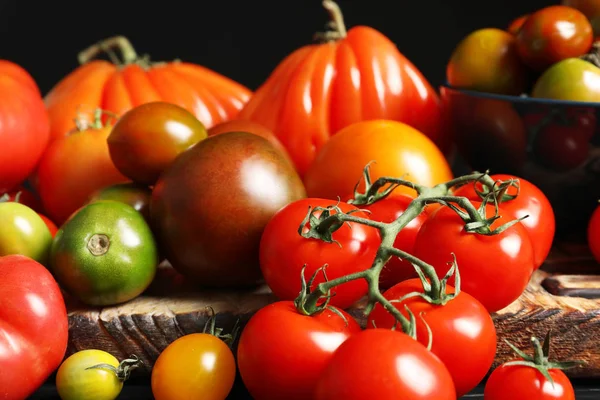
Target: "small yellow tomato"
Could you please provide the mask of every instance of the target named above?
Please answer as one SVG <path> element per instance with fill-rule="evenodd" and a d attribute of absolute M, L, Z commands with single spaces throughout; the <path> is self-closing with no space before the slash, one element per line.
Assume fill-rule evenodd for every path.
<path fill-rule="evenodd" d="M 177 400 L 181 399 L 224 400 L 231 391 L 235 378 L 236 370 L 234 356 L 227 344 L 221 339 L 209 333 L 193 333 L 181 337 L 173 342 L 160 354 L 153 367 L 151 379 L 152 392 L 156 400 Z"/>

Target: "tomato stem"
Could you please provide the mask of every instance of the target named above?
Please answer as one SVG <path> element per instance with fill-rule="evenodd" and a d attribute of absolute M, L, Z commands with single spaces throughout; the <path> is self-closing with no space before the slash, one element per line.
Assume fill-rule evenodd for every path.
<path fill-rule="evenodd" d="M 93 369 L 105 369 L 113 372 L 120 381 L 123 382 L 129 379 L 131 372 L 142 365 L 144 363 L 135 355 L 131 355 L 129 359 L 125 359 L 120 363 L 118 367 L 114 367 L 113 365 L 104 363 L 91 366 L 86 368 L 86 370 Z"/>
<path fill-rule="evenodd" d="M 78 53 L 78 62 L 82 65 L 87 63 L 102 53 L 107 54 L 113 64 L 121 66 L 137 62 L 140 59 L 130 41 L 125 36 L 115 36 L 102 40 Z M 121 53 L 122 61 L 118 58 L 113 50 L 116 48 Z"/>
<path fill-rule="evenodd" d="M 205 324 L 203 332 L 214 336 L 224 341 L 227 345 L 231 347 L 237 336 L 239 332 L 239 318 L 235 323 L 231 333 L 229 334 L 223 334 L 223 328 L 216 328 L 216 315 L 214 309 L 210 306 L 206 307 L 209 312 L 209 316 Z"/>
<path fill-rule="evenodd" d="M 594 42 L 591 49 L 588 53 L 581 56 L 580 57 L 581 59 L 586 61 L 600 68 L 600 42 Z"/>
<path fill-rule="evenodd" d="M 328 30 L 324 32 L 320 32 L 314 35 L 314 39 L 324 42 L 336 41 L 344 38 L 347 36 L 347 32 L 343 17 L 343 14 L 338 4 L 332 0 L 324 0 L 322 3 L 323 7 L 327 10 L 330 15 L 331 20 L 328 22 L 327 26 Z"/>

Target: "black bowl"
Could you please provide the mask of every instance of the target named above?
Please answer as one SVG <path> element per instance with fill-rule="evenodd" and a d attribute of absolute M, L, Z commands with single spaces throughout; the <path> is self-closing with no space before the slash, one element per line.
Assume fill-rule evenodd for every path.
<path fill-rule="evenodd" d="M 445 85 L 440 88 L 445 116 L 459 156 L 474 170 L 511 174 L 527 180 L 539 187 L 547 196 L 555 211 L 557 223 L 557 237 L 576 235 L 582 237 L 585 233 L 588 221 L 600 198 L 600 103 L 593 103 L 539 99 L 522 96 L 508 96 L 458 89 Z"/>

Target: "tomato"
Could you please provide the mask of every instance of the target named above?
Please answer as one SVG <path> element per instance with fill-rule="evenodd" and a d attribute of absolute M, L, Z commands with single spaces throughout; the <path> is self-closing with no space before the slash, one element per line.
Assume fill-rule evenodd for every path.
<path fill-rule="evenodd" d="M 141 213 L 148 223 L 150 221 L 150 210 L 149 210 L 152 193 L 152 191 L 149 187 L 130 182 L 126 183 L 122 183 L 109 186 L 103 188 L 91 195 L 89 202 L 92 202 L 100 200 L 113 200 L 122 202 L 131 206 L 136 210 Z"/>
<path fill-rule="evenodd" d="M 566 112 L 569 125 L 576 127 L 579 133 L 583 136 L 590 140 L 593 138 L 596 132 L 597 122 L 596 114 L 594 108 L 590 107 L 569 107 Z"/>
<path fill-rule="evenodd" d="M 305 175 L 304 182 L 309 197 L 333 199 L 352 193 L 357 183 L 362 176 L 364 167 L 372 161 L 376 161 L 370 168 L 372 181 L 382 176 L 402 177 L 418 184 L 430 186 L 452 179 L 452 172 L 446 159 L 436 145 L 424 135 L 415 129 L 400 122 L 381 120 L 375 120 L 356 123 L 345 128 L 334 135 L 321 149 Z M 391 196 L 402 193 L 414 195 L 414 190 L 404 187 L 398 187 Z"/>
<path fill-rule="evenodd" d="M 532 399 L 547 400 L 574 400 L 576 399 L 573 387 L 568 378 L 561 370 L 555 369 L 548 370 L 552 378 L 554 383 L 552 383 L 534 368 L 526 366 L 515 366 L 501 366 L 495 369 L 487 380 L 484 391 L 484 400 L 505 400 L 507 393 L 510 393 L 511 400 L 528 400 Z"/>
<path fill-rule="evenodd" d="M 567 171 L 582 165 L 589 155 L 591 147 L 589 140 L 576 126 L 569 126 L 555 123 L 541 129 L 536 136 L 533 145 L 533 149 L 537 157 L 541 164 L 551 169 L 558 171 Z"/>
<path fill-rule="evenodd" d="M 484 306 L 473 297 L 463 291 L 444 305 L 433 305 L 419 297 L 413 297 L 400 303 L 393 303 L 407 318 L 406 305 L 416 317 L 417 340 L 427 347 L 429 343 L 428 326 L 431 331 L 432 346 L 431 350 L 446 366 L 452 377 L 456 391 L 456 396 L 460 397 L 474 389 L 485 377 L 493 363 L 496 351 L 496 331 L 493 320 Z M 422 282 L 418 279 L 411 279 L 395 285 L 384 293 L 384 297 L 389 300 L 397 300 L 410 293 L 423 291 Z M 396 322 L 393 316 L 378 303 L 368 317 L 367 328 L 392 328 Z M 447 285 L 445 293 L 455 293 L 455 288 Z"/>
<path fill-rule="evenodd" d="M 123 367 L 134 369 L 138 365 L 135 359 L 125 360 L 121 363 L 111 354 L 102 350 L 88 349 L 76 352 L 63 361 L 56 374 L 56 386 L 58 394 L 62 400 L 92 399 L 97 400 L 115 400 L 122 391 L 123 383 L 128 377 L 129 370 L 126 374 Z"/>
<path fill-rule="evenodd" d="M 485 28 L 474 31 L 461 40 L 455 48 L 447 65 L 446 76 L 448 84 L 453 87 L 484 92 L 512 95 L 519 95 L 525 91 L 527 80 L 527 71 L 517 53 L 514 35 L 497 28 Z"/>
<path fill-rule="evenodd" d="M 244 132 L 229 132 L 207 138 L 179 156 L 159 179 L 153 190 L 150 209 L 154 227 L 165 255 L 175 269 L 202 286 L 225 287 L 253 286 L 262 281 L 259 263 L 259 248 L 262 232 L 273 215 L 281 208 L 291 202 L 306 197 L 305 189 L 297 173 L 280 152 L 267 140 L 260 136 Z"/>
<path fill-rule="evenodd" d="M 52 244 L 50 258 L 51 269 L 57 280 L 65 290 L 83 302 L 90 305 L 112 305 L 128 301 L 136 297 L 146 289 L 154 278 L 158 262 L 157 248 L 149 226 L 140 214 L 133 207 L 120 202 L 109 200 L 102 200 L 84 206 L 71 216 L 59 230 Z"/>
<path fill-rule="evenodd" d="M 54 222 L 49 219 L 49 218 L 42 214 L 38 214 L 39 216 L 44 222 L 48 228 L 52 238 L 54 238 L 58 230 L 58 228 Z"/>
<path fill-rule="evenodd" d="M 591 24 L 596 38 L 600 35 L 600 3 L 596 0 L 562 0 L 561 3 L 562 5 L 578 9 L 580 11 L 587 17 Z"/>
<path fill-rule="evenodd" d="M 69 324 L 65 305 L 60 288 L 50 272 L 42 265 L 28 257 L 20 255 L 0 256 L 0 372 L 0 398 L 7 400 L 19 400 L 29 398 L 50 376 L 60 365 L 67 349 Z"/>
<path fill-rule="evenodd" d="M 244 384 L 253 398 L 264 400 L 299 400 L 312 399 L 316 382 L 338 347 L 351 336 L 362 331 L 360 326 L 349 314 L 340 309 L 336 309 L 343 318 L 329 309 L 312 316 L 303 315 L 297 312 L 292 301 L 279 301 L 265 306 L 252 316 L 241 333 L 237 351 L 238 368 Z"/>
<path fill-rule="evenodd" d="M 531 97 L 538 98 L 570 101 L 591 102 L 596 102 L 600 101 L 600 68 L 589 62 L 578 58 L 571 58 L 558 62 L 547 69 L 537 80 L 532 90 Z"/>
<path fill-rule="evenodd" d="M 53 141 L 43 156 L 37 169 L 38 189 L 45 212 L 52 220 L 60 225 L 74 212 L 86 203 L 91 195 L 98 190 L 111 185 L 129 181 L 116 168 L 111 160 L 106 141 L 111 129 L 110 124 L 100 128 L 86 127 Z"/>
<path fill-rule="evenodd" d="M 504 174 L 494 174 L 489 177 L 495 181 L 506 181 L 513 179 L 518 181 L 519 189 L 511 185 L 506 194 L 512 196 L 518 195 L 513 199 L 504 201 L 500 199 L 500 213 L 502 221 L 506 222 L 526 216 L 519 224 L 523 226 L 527 232 L 534 250 L 535 267 L 539 268 L 546 259 L 552 246 L 556 229 L 556 220 L 554 211 L 551 204 L 545 194 L 533 183 L 517 176 Z M 480 183 L 475 184 L 471 183 L 463 186 L 454 191 L 455 196 L 463 196 L 475 201 L 484 201 L 475 191 L 475 186 L 479 192 L 486 192 Z"/>
<path fill-rule="evenodd" d="M 414 256 L 432 265 L 441 279 L 448 272 L 448 262 L 452 261 L 452 253 L 456 256 L 462 281 L 461 288 L 481 302 L 491 312 L 495 312 L 507 306 L 517 299 L 524 291 L 534 270 L 534 255 L 532 243 L 525 227 L 518 223 L 498 234 L 488 235 L 466 232 L 465 223 L 456 212 L 448 207 L 443 207 L 434 211 L 421 227 L 415 241 Z M 487 204 L 486 209 L 486 219 L 494 216 L 494 206 Z M 503 223 L 508 222 L 508 218 L 501 218 L 493 223 L 490 228 L 495 229 Z M 447 283 L 455 286 L 454 276 Z M 474 202 L 477 208 L 480 205 Z"/>
<path fill-rule="evenodd" d="M 403 333 L 386 329 L 368 329 L 352 336 L 339 346 L 317 382 L 314 400 L 327 400 L 336 399 L 355 400 L 372 398 L 384 400 L 402 398 L 402 400 L 456 400 L 455 388 L 449 373 L 441 360 L 420 343 Z"/>
<path fill-rule="evenodd" d="M 512 20 L 507 29 L 508 32 L 514 35 L 517 35 L 519 31 L 523 24 L 529 16 L 529 14 L 525 14 L 518 17 L 513 20 Z"/>
<path fill-rule="evenodd" d="M 267 284 L 280 300 L 294 300 L 301 291 L 302 268 L 306 267 L 304 275 L 307 282 L 317 270 L 327 264 L 325 272 L 329 280 L 371 268 L 382 239 L 377 229 L 360 224 L 349 222 L 332 233 L 331 238 L 338 243 L 329 243 L 317 238 L 306 238 L 298 234 L 300 226 L 308 213 L 309 208 L 338 206 L 342 212 L 358 211 L 357 207 L 341 202 L 315 198 L 308 198 L 295 201 L 285 206 L 272 217 L 266 226 L 261 238 L 259 255 L 262 274 Z M 367 294 L 368 285 L 364 279 L 359 279 L 338 286 L 332 290 L 331 304 L 341 308 L 348 308 Z M 314 286 L 324 281 L 324 274 L 319 272 L 314 282 Z M 369 219 L 368 213 L 356 212 L 351 215 Z M 307 233 L 311 229 L 311 224 L 305 224 L 301 232 Z M 311 214 L 318 218 L 323 214 L 320 210 Z"/>
<path fill-rule="evenodd" d="M 45 149 L 49 140 L 50 126 L 48 114 L 46 110 L 37 84 L 28 72 L 18 65 L 10 61 L 0 59 L 0 114 L 0 170 L 0 194 L 14 189 L 22 183 L 33 171 Z"/>
<path fill-rule="evenodd" d="M 152 369 L 151 384 L 153 396 L 157 400 L 201 399 L 206 400 L 224 400 L 232 389 L 236 374 L 236 365 L 233 353 L 223 340 L 209 333 L 191 333 L 183 336 L 170 343 L 161 353 L 157 359 Z"/>
<path fill-rule="evenodd" d="M 600 206 L 597 206 L 593 212 L 589 220 L 587 230 L 587 239 L 588 245 L 595 259 L 600 263 Z"/>
<path fill-rule="evenodd" d="M 518 53 L 525 63 L 540 73 L 553 64 L 569 58 L 582 56 L 588 52 L 591 48 L 594 37 L 592 27 L 585 15 L 576 9 L 560 5 L 552 5 L 533 12 L 523 24 L 516 36 L 516 44 Z"/>
<path fill-rule="evenodd" d="M 0 256 L 16 254 L 24 255 L 46 265 L 52 240 L 52 236 L 50 231 L 44 220 L 34 211 L 30 208 L 22 204 L 13 202 L 0 201 L 0 244 Z"/>
<path fill-rule="evenodd" d="M 21 186 L 16 189 L 3 195 L 0 195 L 0 199 L 1 198 L 8 195 L 6 201 L 12 201 L 20 203 L 27 206 L 32 209 L 38 213 L 42 211 L 42 206 L 40 201 L 37 195 L 30 190 L 22 186 Z"/>
<path fill-rule="evenodd" d="M 111 158 L 117 169 L 124 175 L 138 183 L 149 185 L 153 185 L 164 170 L 181 153 L 197 143 L 207 137 L 207 131 L 201 122 L 191 113 L 185 109 L 174 104 L 163 102 L 149 102 L 133 108 L 120 117 L 113 128 L 107 139 L 108 146 Z"/>

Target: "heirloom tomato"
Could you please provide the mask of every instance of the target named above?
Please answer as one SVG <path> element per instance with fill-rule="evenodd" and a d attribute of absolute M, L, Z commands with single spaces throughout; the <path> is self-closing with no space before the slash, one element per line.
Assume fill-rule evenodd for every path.
<path fill-rule="evenodd" d="M 402 332 L 385 329 L 367 329 L 352 336 L 339 346 L 319 377 L 313 399 L 320 400 L 342 399 L 347 400 L 379 399 L 384 400 L 401 398 L 403 400 L 456 400 L 455 388 L 450 374 L 442 361 L 422 344 Z"/>
<path fill-rule="evenodd" d="M 560 100 L 586 102 L 600 102 L 600 68 L 588 61 L 578 58 L 569 58 L 554 64 L 544 71 L 535 83 L 530 96 L 536 98 Z"/>
<path fill-rule="evenodd" d="M 28 257 L 19 255 L 0 256 L 0 397 L 4 400 L 20 400 L 28 398 L 41 386 L 60 365 L 67 349 L 69 324 L 64 300 L 59 286 L 49 271 L 44 266 Z"/>
<path fill-rule="evenodd" d="M 556 227 L 556 222 L 553 208 L 545 194 L 534 184 L 522 178 L 513 175 L 501 174 L 496 174 L 489 176 L 495 181 L 502 181 L 515 180 L 519 187 L 510 186 L 505 195 L 516 196 L 512 199 L 499 199 L 501 221 L 506 222 L 528 216 L 519 222 L 526 230 L 533 246 L 535 268 L 539 268 L 547 258 L 553 243 Z M 454 195 L 467 197 L 471 200 L 480 202 L 484 199 L 475 191 L 486 193 L 481 183 L 469 183 L 454 191 Z"/>
<path fill-rule="evenodd" d="M 446 158 L 435 144 L 420 132 L 406 124 L 400 122 L 387 120 L 370 120 L 356 123 L 346 127 L 334 135 L 321 149 L 305 175 L 304 180 L 308 196 L 333 199 L 352 193 L 363 174 L 364 167 L 374 160 L 370 169 L 372 181 L 382 176 L 403 177 L 409 181 L 427 186 L 432 186 L 452 179 L 452 172 Z M 413 189 L 402 186 L 395 189 L 391 196 L 402 193 L 412 195 L 416 194 Z"/>
<path fill-rule="evenodd" d="M 316 218 L 322 217 L 322 212 L 314 209 L 320 207 L 324 208 L 337 206 L 340 210 L 328 211 L 333 214 L 338 212 L 349 213 L 356 217 L 369 218 L 367 213 L 359 212 L 357 207 L 341 202 L 315 198 L 308 198 L 295 201 L 285 206 L 274 215 L 266 226 L 261 238 L 259 255 L 262 274 L 267 284 L 280 300 L 294 300 L 301 291 L 302 270 L 307 281 L 317 272 L 314 286 L 322 282 L 325 276 L 330 280 L 370 268 L 374 260 L 381 242 L 379 231 L 375 228 L 352 222 L 342 224 L 331 235 L 333 242 L 327 242 L 319 238 L 307 238 L 299 234 L 301 224 L 304 235 L 316 227 L 303 222 L 309 211 Z M 332 289 L 330 304 L 346 309 L 367 294 L 368 284 L 363 278 L 339 285 Z M 323 272 L 316 271 L 327 264 Z"/>
<path fill-rule="evenodd" d="M 561 5 L 552 5 L 538 10 L 532 13 L 523 24 L 516 36 L 516 44 L 519 56 L 529 66 L 536 71 L 541 72 L 550 66 L 562 60 L 584 55 L 591 49 L 594 37 L 592 27 L 585 15 L 576 9 Z"/>
<path fill-rule="evenodd" d="M 82 105 L 92 108 L 100 108 L 115 114 L 119 117 L 134 107 L 150 102 L 163 101 L 179 105 L 195 115 L 206 128 L 236 116 L 252 94 L 248 88 L 212 70 L 192 63 L 179 61 L 154 63 L 149 61 L 147 56 L 139 56 L 126 38 L 121 36 L 116 36 L 100 41 L 81 52 L 78 56 L 79 66 L 56 84 L 46 95 L 44 99 L 50 116 L 52 140 L 61 137 L 76 128 L 73 118 Z M 94 58 L 104 53 L 113 55 L 119 51 L 122 59 L 111 62 Z"/>
<path fill-rule="evenodd" d="M 33 172 L 49 141 L 50 127 L 49 117 L 44 105 L 38 86 L 29 73 L 17 64 L 6 60 L 0 60 L 0 147 L 0 194 L 14 189 L 22 183 Z"/>
<path fill-rule="evenodd" d="M 282 60 L 258 89 L 239 114 L 239 118 L 255 121 L 273 131 L 288 151 L 300 175 L 304 175 L 323 145 L 340 130 L 357 122 L 374 119 L 383 119 L 399 121 L 414 127 L 445 150 L 448 143 L 444 129 L 439 98 L 435 90 L 420 71 L 400 52 L 394 43 L 380 32 L 368 26 L 356 26 L 346 30 L 339 7 L 332 0 L 323 1 L 324 7 L 331 13 L 333 30 L 321 35 L 322 43 L 306 45 L 297 49 Z"/>
<path fill-rule="evenodd" d="M 587 239 L 588 245 L 595 259 L 600 263 L 600 206 L 597 206 L 593 212 L 590 218 L 587 229 Z"/>
<path fill-rule="evenodd" d="M 312 316 L 300 314 L 292 301 L 280 301 L 265 306 L 252 316 L 242 331 L 237 351 L 237 359 L 239 371 L 244 384 L 253 398 L 264 400 L 300 400 L 313 399 L 315 385 L 336 350 L 345 340 L 362 330 L 353 317 L 341 309 L 336 309 L 337 313 L 328 308 Z M 357 358 L 355 362 L 368 361 L 363 358 Z M 332 396 L 331 399 L 344 397 Z"/>
<path fill-rule="evenodd" d="M 465 231 L 465 221 L 450 207 L 441 207 L 433 212 L 422 225 L 415 242 L 414 256 L 434 267 L 441 280 L 448 271 L 448 263 L 452 261 L 452 255 L 455 254 L 461 278 L 461 289 L 477 299 L 492 313 L 509 305 L 521 295 L 527 286 L 535 267 L 533 246 L 527 231 L 522 224 L 517 223 L 500 233 L 491 235 Z M 489 204 L 485 208 L 485 218 L 494 217 L 494 206 Z M 493 222 L 490 229 L 494 229 L 508 221 L 508 218 L 500 218 Z M 449 279 L 448 284 L 455 285 L 454 276 Z M 479 207 L 478 203 L 474 202 L 475 207 Z"/>
<path fill-rule="evenodd" d="M 462 292 L 443 305 L 434 305 L 419 297 L 414 297 L 392 304 L 409 319 L 409 315 L 405 309 L 406 305 L 416 317 L 417 340 L 427 347 L 430 339 L 428 330 L 431 330 L 431 351 L 445 364 L 453 379 L 457 397 L 467 394 L 481 382 L 491 367 L 496 353 L 496 331 L 493 320 L 484 306 L 468 293 Z M 423 293 L 423 287 L 420 279 L 411 279 L 395 285 L 382 295 L 390 301 L 397 300 L 410 293 Z M 396 322 L 393 316 L 378 303 L 368 317 L 367 328 L 377 327 L 391 329 Z M 447 285 L 445 294 L 455 294 L 455 288 Z"/>

